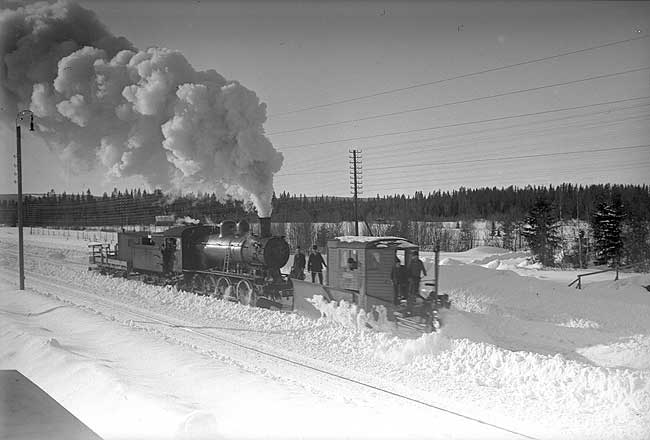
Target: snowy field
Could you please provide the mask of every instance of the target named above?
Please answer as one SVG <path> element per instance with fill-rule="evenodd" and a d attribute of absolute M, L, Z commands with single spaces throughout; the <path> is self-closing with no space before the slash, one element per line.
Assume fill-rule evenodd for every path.
<path fill-rule="evenodd" d="M 566 287 L 581 272 L 544 270 L 526 263 L 527 255 L 484 246 L 467 252 L 441 254 L 440 289 L 452 297 L 452 308 L 443 315 L 444 326 L 441 333 L 421 336 L 404 333 L 380 320 L 370 330 L 355 307 L 339 306 L 330 317 L 313 320 L 300 315 L 251 308 L 128 280 L 108 278 L 87 271 L 87 241 L 74 237 L 25 235 L 26 291 L 17 291 L 17 230 L 3 227 L 0 232 L 0 369 L 18 369 L 105 439 L 320 439 L 337 438 L 482 439 L 650 439 L 650 298 L 648 274 L 623 274 L 617 282 L 611 272 L 583 279 L 583 290 Z M 434 257 L 424 254 L 429 271 Z"/>

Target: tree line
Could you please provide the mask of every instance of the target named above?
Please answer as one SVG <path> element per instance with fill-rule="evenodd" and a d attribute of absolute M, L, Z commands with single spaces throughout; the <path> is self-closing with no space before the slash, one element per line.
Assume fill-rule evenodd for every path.
<path fill-rule="evenodd" d="M 359 199 L 359 218 L 368 222 L 421 221 L 453 221 L 477 219 L 504 221 L 523 219 L 540 198 L 549 200 L 559 220 L 578 219 L 589 220 L 601 200 L 618 199 L 634 218 L 644 222 L 650 220 L 650 188 L 646 185 L 583 185 L 563 184 L 558 186 L 537 186 L 471 189 L 462 187 L 456 190 L 386 196 Z M 72 194 L 50 192 L 42 196 L 27 196 L 24 200 L 24 223 L 36 226 L 89 226 L 143 224 L 153 224 L 155 216 L 173 214 L 179 217 L 189 216 L 204 221 L 218 222 L 225 218 L 241 218 L 252 219 L 256 217 L 253 207 L 235 199 L 220 200 L 214 193 L 187 194 L 179 196 L 170 196 L 159 190 L 149 192 L 139 189 L 115 190 L 97 197 L 89 192 Z M 335 223 L 355 220 L 353 199 L 344 197 L 294 195 L 284 192 L 272 198 L 273 213 L 272 220 L 280 222 L 297 222 L 302 221 Z M 0 205 L 0 224 L 15 224 L 15 201 L 1 200 Z"/>
<path fill-rule="evenodd" d="M 599 201 L 618 197 L 625 206 L 635 207 L 635 214 L 646 220 L 650 220 L 650 188 L 646 185 L 614 185 L 604 184 L 587 186 L 570 184 L 563 184 L 558 186 L 528 186 L 521 188 L 510 186 L 506 188 L 485 188 L 471 189 L 462 187 L 456 190 L 431 192 L 425 195 L 422 191 L 409 195 L 378 196 L 359 200 L 359 208 L 360 218 L 369 222 L 403 220 L 408 219 L 412 221 L 453 221 L 477 219 L 496 220 L 523 219 L 539 198 L 548 199 L 553 205 L 560 220 L 577 219 L 589 219 Z M 308 219 L 314 222 L 333 222 L 354 220 L 354 205 L 352 199 L 324 196 L 312 197 L 282 193 L 273 199 L 273 218 L 279 221 L 292 221 Z"/>
<path fill-rule="evenodd" d="M 562 223 L 552 202 L 542 197 L 538 198 L 522 222 L 522 234 L 525 238 L 535 259 L 545 266 L 555 266 L 563 263 L 575 267 L 586 267 L 590 263 L 618 268 L 629 266 L 645 271 L 650 270 L 650 222 L 641 214 L 648 206 L 630 205 L 624 204 L 619 194 L 612 194 L 608 197 L 599 198 L 587 223 L 577 229 L 577 233 L 569 240 L 563 239 L 560 232 Z"/>
<path fill-rule="evenodd" d="M 650 189 L 647 185 L 584 185 L 563 184 L 558 186 L 536 186 L 497 188 L 460 188 L 456 190 L 374 197 L 358 200 L 359 220 L 367 225 L 383 225 L 383 232 L 404 237 L 425 246 L 436 244 L 447 250 L 463 250 L 476 245 L 470 224 L 473 219 L 485 219 L 491 224 L 490 234 L 494 244 L 513 249 L 517 248 L 516 240 L 523 236 L 537 258 L 545 265 L 557 264 L 557 247 L 564 247 L 561 259 L 564 263 L 582 266 L 589 260 L 600 263 L 619 264 L 645 261 L 649 259 Z M 116 189 L 97 197 L 89 191 L 77 194 L 57 194 L 53 190 L 42 196 L 27 196 L 24 200 L 24 225 L 77 228 L 155 224 L 156 216 L 173 215 L 179 218 L 187 217 L 209 223 L 217 223 L 225 219 L 245 219 L 256 223 L 256 215 L 252 206 L 235 199 L 219 199 L 213 192 L 172 196 L 159 190 L 128 189 L 123 191 Z M 307 225 L 327 223 L 332 224 L 354 221 L 354 203 L 351 198 L 295 195 L 284 192 L 272 198 L 272 222 Z M 560 246 L 557 232 L 562 222 L 578 219 L 588 225 L 580 229 L 582 236 L 574 238 L 574 242 Z M 2 200 L 0 204 L 0 224 L 16 224 L 16 201 Z M 451 234 L 439 227 L 427 229 L 423 222 L 455 222 L 457 239 L 452 243 Z"/>

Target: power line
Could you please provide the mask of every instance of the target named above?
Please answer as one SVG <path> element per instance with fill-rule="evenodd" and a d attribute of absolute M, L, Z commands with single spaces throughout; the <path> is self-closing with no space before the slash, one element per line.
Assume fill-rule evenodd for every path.
<path fill-rule="evenodd" d="M 635 109 L 649 106 L 650 104 L 641 104 L 632 106 L 601 110 L 577 115 L 566 116 L 538 121 L 530 121 L 521 123 L 513 124 L 506 126 L 485 128 L 464 133 L 433 137 L 429 137 L 406 141 L 388 143 L 380 144 L 372 146 L 371 152 L 375 152 L 380 149 L 402 145 L 412 145 L 418 143 L 446 139 L 462 137 L 479 134 L 510 129 L 518 129 L 522 128 L 528 130 L 543 130 L 552 128 L 554 127 L 526 127 L 532 125 L 545 124 L 550 122 L 563 121 L 614 112 L 625 110 Z M 481 138 L 484 139 L 493 139 L 494 137 Z M 505 135 L 509 137 L 514 135 Z M 311 161 L 310 157 L 307 161 Z M 503 138 L 504 136 L 498 137 Z"/>
<path fill-rule="evenodd" d="M 493 163 L 483 161 L 463 165 L 462 171 L 457 168 L 437 169 L 432 174 L 432 168 L 421 168 L 413 173 L 410 167 L 402 170 L 397 170 L 388 175 L 379 172 L 369 175 L 367 181 L 372 183 L 366 186 L 374 187 L 387 185 L 388 187 L 427 180 L 436 177 L 450 182 L 459 181 L 459 173 L 465 176 L 472 176 L 472 182 L 483 175 L 504 177 L 516 176 L 527 179 L 535 179 L 545 175 L 556 176 L 567 170 L 581 174 L 590 169 L 596 167 L 603 170 L 619 169 L 624 166 L 647 166 L 647 162 L 639 162 L 637 155 L 630 154 L 629 157 L 623 158 L 623 162 L 615 162 L 591 161 L 583 160 L 578 168 L 575 162 L 569 160 L 554 162 L 551 166 L 530 161 L 525 167 L 502 168 L 495 171 Z M 634 162 L 625 162 L 630 160 Z"/>
<path fill-rule="evenodd" d="M 447 186 L 451 184 L 458 184 L 458 178 L 452 178 L 448 179 L 420 179 L 403 182 L 399 185 L 402 188 L 413 188 L 413 191 L 427 191 L 422 188 L 424 187 Z M 620 166 L 598 166 L 581 169 L 581 175 L 580 180 L 584 180 L 590 176 L 605 171 L 616 171 L 632 170 L 650 167 L 650 162 L 638 164 L 627 164 Z M 395 182 L 391 184 L 386 184 L 370 185 L 370 188 L 365 193 L 370 194 L 396 189 L 398 185 Z M 547 185 L 557 180 L 557 175 L 549 173 L 541 175 L 537 175 L 533 178 L 529 179 L 529 184 L 536 184 L 535 182 L 545 181 Z M 477 185 L 488 186 L 494 186 L 495 176 L 485 175 L 480 178 L 473 180 L 473 188 Z M 506 182 L 520 181 L 529 177 L 515 176 L 509 176 L 499 176 L 499 185 L 506 186 L 510 185 L 514 186 L 518 184 Z M 400 190 L 401 193 L 410 192 L 407 190 Z"/>
<path fill-rule="evenodd" d="M 298 132 L 319 128 L 329 127 L 349 123 L 365 121 L 427 110 L 472 102 L 534 91 L 573 84 L 600 79 L 642 71 L 650 69 L 650 65 L 645 67 L 639 68 L 613 73 L 595 76 L 564 82 L 524 89 L 517 90 L 491 95 L 473 98 L 452 102 L 422 107 L 358 118 L 328 123 L 293 129 L 284 130 L 267 133 L 268 136 Z"/>
<path fill-rule="evenodd" d="M 572 124 L 563 126 L 549 127 L 532 128 L 517 134 L 501 136 L 495 136 L 472 139 L 466 142 L 453 144 L 437 145 L 419 145 L 417 149 L 411 149 L 407 151 L 398 151 L 394 150 L 376 153 L 373 149 L 369 150 L 372 159 L 384 159 L 398 156 L 401 158 L 415 154 L 426 152 L 443 150 L 449 148 L 456 148 L 464 146 L 476 146 L 476 141 L 481 141 L 486 142 L 490 141 L 503 140 L 507 141 L 511 139 L 516 141 L 516 136 L 535 134 L 542 134 L 552 130 L 556 135 L 559 130 L 572 130 L 578 128 L 589 128 L 594 127 L 599 128 L 611 125 L 614 125 L 626 122 L 638 122 L 648 120 L 649 114 L 623 118 L 618 120 L 611 120 L 606 122 L 598 121 L 586 121 L 579 124 Z"/>
<path fill-rule="evenodd" d="M 493 122 L 505 120 L 552 113 L 563 111 L 575 110 L 592 107 L 650 98 L 650 96 L 640 97 L 611 101 L 557 109 L 506 116 L 475 121 L 471 121 L 444 125 L 429 127 L 408 130 L 396 131 L 372 135 L 361 136 L 357 137 L 326 141 L 312 143 L 293 145 L 278 148 L 282 150 L 315 146 L 329 144 L 354 141 L 396 135 L 411 133 L 470 125 L 489 122 Z"/>
<path fill-rule="evenodd" d="M 530 123 L 510 125 L 511 126 L 479 130 L 469 133 L 428 138 L 404 142 L 374 146 L 368 150 L 373 160 L 391 158 L 399 154 L 401 160 L 406 156 L 421 152 L 438 151 L 466 146 L 475 146 L 477 142 L 502 141 L 515 140 L 521 135 L 541 134 L 551 131 L 555 134 L 560 130 L 570 130 L 578 128 L 599 127 L 597 128 L 628 122 L 639 122 L 648 118 L 647 114 L 629 116 L 615 120 L 599 121 L 587 121 L 551 126 L 527 127 Z M 587 117 L 615 111 L 637 109 L 650 106 L 650 103 L 639 105 L 619 108 L 560 118 L 555 118 L 534 123 L 544 123 L 560 121 L 564 122 L 570 119 Z M 519 132 L 500 135 L 492 134 L 486 136 L 474 137 L 486 132 L 510 128 L 519 128 Z M 293 169 L 313 163 L 313 157 L 308 157 L 301 160 L 292 160 L 290 163 Z M 472 135 L 469 139 L 453 143 L 446 142 L 442 145 L 443 139 L 456 138 L 465 138 Z M 336 157 L 331 155 L 320 162 L 321 167 L 324 163 L 338 161 Z M 399 145 L 408 145 L 402 149 L 391 148 L 387 151 L 379 151 Z M 418 145 L 426 141 L 438 141 L 438 144 Z"/>
<path fill-rule="evenodd" d="M 416 167 L 438 165 L 444 165 L 461 164 L 477 162 L 497 161 L 532 158 L 546 157 L 576 154 L 590 153 L 612 151 L 616 151 L 645 148 L 650 148 L 650 144 L 646 144 L 644 145 L 640 145 L 621 147 L 604 148 L 600 149 L 578 150 L 562 152 L 533 154 L 517 156 L 490 158 L 471 159 L 467 160 L 442 162 L 422 163 L 407 165 L 410 167 Z M 403 165 L 378 167 L 370 168 L 366 168 L 366 170 L 371 171 L 390 169 L 405 167 Z"/>
<path fill-rule="evenodd" d="M 268 115 L 269 118 L 291 114 L 351 102 L 413 89 L 442 83 L 458 79 L 466 78 L 483 74 L 507 69 L 553 59 L 584 52 L 612 46 L 643 39 L 650 38 L 650 34 L 645 36 L 631 38 L 573 51 L 566 52 L 555 55 L 549 56 L 484 70 L 474 72 L 450 77 L 434 81 L 397 88 L 360 96 L 302 108 L 275 114 Z"/>
<path fill-rule="evenodd" d="M 458 184 L 459 177 L 440 178 L 430 175 L 417 177 L 409 179 L 400 178 L 398 182 L 388 181 L 382 176 L 381 182 L 373 183 L 366 182 L 366 194 L 370 195 L 379 191 L 410 187 L 416 188 L 420 190 L 427 186 Z M 517 174 L 508 173 L 504 175 L 495 177 L 494 175 L 484 174 L 473 180 L 473 187 L 479 182 L 486 182 L 482 185 L 493 185 L 494 180 L 499 179 L 501 185 L 508 186 L 506 182 L 523 181 L 521 180 L 539 181 L 543 179 L 557 180 L 557 173 L 545 172 L 547 173 L 537 173 L 532 177 L 524 172 Z M 635 162 L 633 163 L 611 164 L 602 164 L 591 163 L 580 167 L 581 175 L 581 179 L 598 172 L 619 170 L 648 169 L 650 162 Z M 560 171 L 572 171 L 575 169 L 573 164 L 564 164 L 566 169 Z M 333 179 L 333 184 L 342 182 L 342 176 L 337 176 Z M 338 194 L 345 194 L 345 188 L 342 183 Z M 402 189 L 398 191 L 403 193 L 406 191 Z"/>
<path fill-rule="evenodd" d="M 645 148 L 649 148 L 650 144 L 621 147 L 615 147 L 598 149 L 578 150 L 562 152 L 533 154 L 527 155 L 492 158 L 485 158 L 453 161 L 395 165 L 380 167 L 365 168 L 366 171 L 371 171 L 391 169 L 401 168 L 416 167 L 439 165 L 452 165 L 479 162 L 509 160 L 556 156 L 575 154 L 616 151 Z M 303 173 L 279 174 L 274 175 L 277 177 L 304 175 L 327 174 L 331 174 L 331 172 L 325 171 L 311 171 Z"/>
<path fill-rule="evenodd" d="M 485 164 L 479 163 L 472 164 L 464 171 L 465 175 L 473 174 L 477 177 L 471 181 L 491 179 L 501 179 L 506 180 L 515 178 L 521 180 L 536 180 L 547 177 L 553 177 L 557 179 L 558 173 L 573 171 L 572 177 L 585 174 L 595 170 L 604 171 L 611 171 L 625 169 L 649 167 L 650 162 L 635 160 L 633 156 L 618 163 L 588 162 L 583 163 L 578 167 L 571 161 L 564 161 L 555 163 L 552 169 L 539 164 L 536 174 L 531 175 L 529 170 L 523 168 L 517 168 L 497 171 Z M 384 177 L 380 179 L 375 176 L 369 176 L 369 181 L 375 182 L 366 186 L 373 188 L 389 188 L 405 184 L 414 184 L 420 182 L 434 182 L 442 184 L 447 184 L 459 181 L 458 172 L 451 170 L 443 170 L 439 173 L 422 175 L 410 175 L 400 178 L 397 174 L 391 175 L 400 181 L 394 181 Z"/>

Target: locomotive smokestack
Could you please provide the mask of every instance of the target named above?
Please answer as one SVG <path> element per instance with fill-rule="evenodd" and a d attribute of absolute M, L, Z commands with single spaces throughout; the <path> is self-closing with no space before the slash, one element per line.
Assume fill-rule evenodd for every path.
<path fill-rule="evenodd" d="M 260 235 L 262 238 L 271 236 L 271 218 L 269 217 L 261 217 L 259 218 L 260 224 Z"/>

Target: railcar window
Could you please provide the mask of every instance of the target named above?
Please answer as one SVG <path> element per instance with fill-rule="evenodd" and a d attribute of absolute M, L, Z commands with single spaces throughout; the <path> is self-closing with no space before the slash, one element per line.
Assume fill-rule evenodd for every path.
<path fill-rule="evenodd" d="M 369 271 L 370 270 L 376 270 L 380 268 L 381 266 L 381 253 L 378 251 L 374 251 L 370 253 L 369 257 L 370 257 L 367 262 Z"/>
<path fill-rule="evenodd" d="M 149 245 L 151 246 L 155 244 L 151 238 L 152 237 L 142 237 L 141 245 Z"/>
<path fill-rule="evenodd" d="M 339 263 L 341 268 L 345 270 L 350 271 L 358 269 L 358 257 L 357 250 L 343 249 L 339 249 Z"/>

